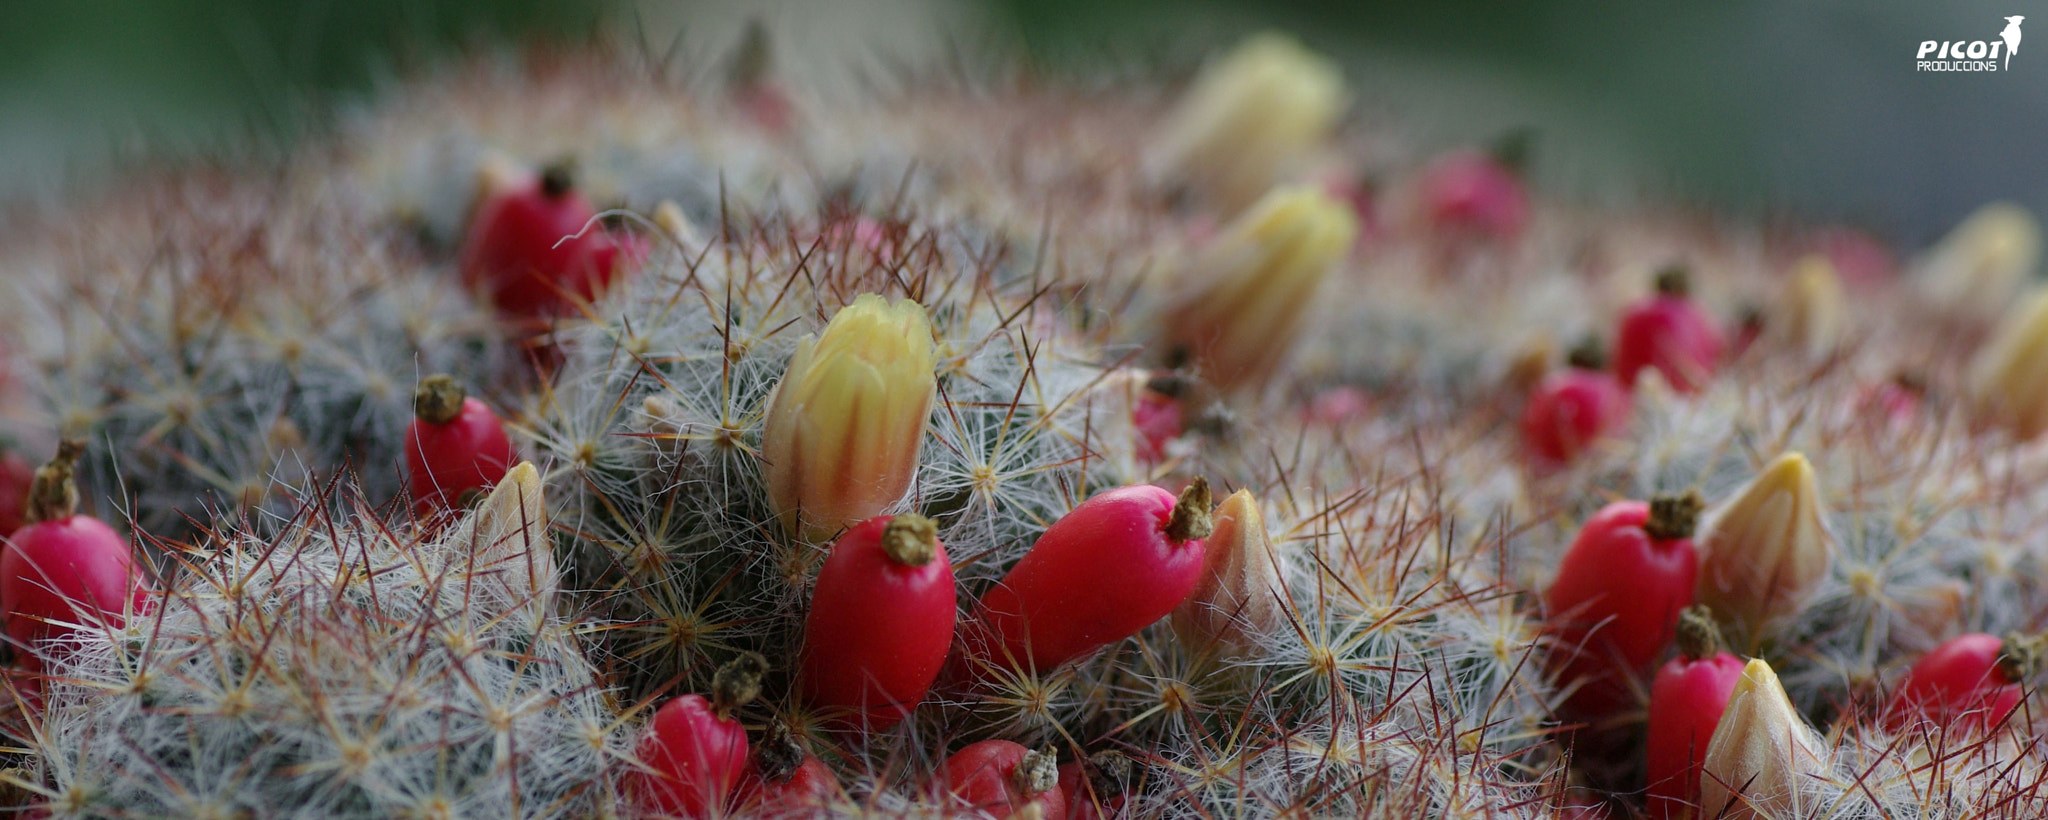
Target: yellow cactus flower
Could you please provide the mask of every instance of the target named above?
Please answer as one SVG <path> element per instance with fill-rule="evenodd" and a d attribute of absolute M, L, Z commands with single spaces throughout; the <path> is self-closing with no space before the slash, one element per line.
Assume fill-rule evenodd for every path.
<path fill-rule="evenodd" d="M 1948 309 L 1991 315 L 2005 308 L 2039 264 L 2042 248 L 2041 226 L 2035 216 L 2023 206 L 2010 202 L 1996 202 L 1980 207 L 1941 240 L 1922 264 L 1921 283 L 1931 301 Z"/>
<path fill-rule="evenodd" d="M 1749 661 L 1733 691 L 1703 758 L 1701 783 L 1701 817 L 1727 820 L 1805 816 L 1799 812 L 1802 781 L 1824 771 L 1821 739 L 1794 708 L 1772 667 L 1760 658 Z"/>
<path fill-rule="evenodd" d="M 1284 594 L 1277 558 L 1256 498 L 1247 490 L 1240 490 L 1225 499 L 1212 516 L 1213 531 L 1206 540 L 1205 569 L 1192 595 L 1173 613 L 1171 623 L 1180 641 L 1191 647 L 1248 653 L 1256 651 L 1259 638 L 1280 628 L 1287 616 L 1279 598 Z"/>
<path fill-rule="evenodd" d="M 789 533 L 814 541 L 827 538 L 849 524 L 877 515 L 904 495 L 913 479 L 936 390 L 932 333 L 923 307 L 908 299 L 890 304 L 878 295 L 864 294 L 835 314 L 821 334 L 803 338 L 769 401 L 761 448 L 770 500 Z"/>
<path fill-rule="evenodd" d="M 1700 562 L 1695 599 L 1725 621 L 1732 634 L 1753 637 L 1769 623 L 1796 613 L 1819 582 L 1827 575 L 1834 548 L 1822 521 L 1822 503 L 1813 467 L 1801 453 L 1783 453 L 1713 515 L 1699 540 Z"/>
<path fill-rule="evenodd" d="M 2032 295 L 2003 319 L 1987 345 L 1976 355 L 1969 372 L 1969 394 L 1978 416 L 1986 422 L 2004 426 L 2022 439 L 2032 439 L 2048 429 L 2048 288 Z"/>
<path fill-rule="evenodd" d="M 1820 358 L 1832 353 L 1840 342 L 1846 326 L 1846 295 L 1833 264 L 1825 256 L 1811 255 L 1800 259 L 1791 269 L 1777 316 L 1777 331 L 1787 343 L 1801 350 L 1810 358 Z"/>
<path fill-rule="evenodd" d="M 1312 52 L 1290 36 L 1269 32 L 1252 36 L 1218 62 L 1206 67 L 1173 111 L 1151 161 L 1153 175 L 1191 184 L 1210 195 L 1225 211 L 1232 212 L 1252 202 L 1278 180 L 1285 169 L 1327 138 L 1344 110 L 1345 92 L 1341 72 L 1333 62 Z"/>
<path fill-rule="evenodd" d="M 1190 292 L 1168 311 L 1165 324 L 1171 351 L 1199 365 L 1208 381 L 1226 390 L 1255 386 L 1277 369 L 1294 345 L 1324 283 L 1351 247 L 1358 229 L 1355 214 L 1342 203 L 1308 185 L 1275 189 L 1217 238 L 1189 272 Z"/>
<path fill-rule="evenodd" d="M 531 462 L 522 462 L 512 468 L 449 536 L 454 543 L 467 545 L 472 557 L 471 572 L 497 580 L 514 604 L 538 603 L 543 609 L 558 585 L 557 571 L 548 530 L 548 516 L 543 486 L 539 473 Z"/>

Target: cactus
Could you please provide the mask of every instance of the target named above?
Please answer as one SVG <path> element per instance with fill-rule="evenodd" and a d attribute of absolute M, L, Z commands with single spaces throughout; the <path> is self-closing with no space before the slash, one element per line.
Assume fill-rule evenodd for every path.
<path fill-rule="evenodd" d="M 2047 459 L 2030 439 L 2038 303 L 1997 324 L 1974 299 L 1928 307 L 1912 297 L 1989 277 L 2017 287 L 2038 249 L 2032 219 L 2001 205 L 1947 242 L 1911 280 L 1819 271 L 1798 238 L 1652 208 L 1602 212 L 1547 200 L 1536 174 L 1512 236 L 1463 237 L 1398 213 L 1428 205 L 1430 157 L 1376 150 L 1389 136 L 1351 120 L 1332 65 L 1272 36 L 1216 66 L 1184 105 L 1163 70 L 1090 91 L 1028 73 L 916 78 L 902 93 L 816 94 L 778 77 L 757 29 L 723 88 L 674 81 L 665 64 L 611 43 L 546 55 L 484 57 L 407 81 L 281 166 L 147 173 L 99 201 L 51 212 L 0 247 L 11 370 L 25 400 L 4 410 L 28 457 L 62 435 L 86 438 L 84 502 L 152 558 L 157 591 L 134 618 L 14 651 L 9 801 L 65 816 L 633 816 L 634 737 L 665 698 L 711 691 L 715 669 L 754 652 L 768 660 L 759 698 L 734 714 L 761 747 L 820 763 L 840 782 L 828 812 L 941 817 L 952 809 L 928 785 L 953 751 L 988 739 L 1015 742 L 1070 763 L 1117 753 L 1125 816 L 1545 817 L 1642 810 L 1641 702 L 1568 724 L 1571 693 L 1540 596 L 1582 520 L 1612 500 L 1697 491 L 1717 513 L 1698 543 L 1727 586 L 1695 594 L 1741 625 L 1730 648 L 1771 673 L 1769 726 L 1811 724 L 1796 765 L 1772 762 L 1756 709 L 1708 772 L 1770 764 L 1768 800 L 1804 816 L 2036 817 L 2048 777 L 2036 697 L 1987 731 L 1894 731 L 1875 715 L 1913 659 L 1958 633 L 2039 630 Z M 953 564 L 964 618 L 1052 525 L 1098 491 L 1151 482 L 1175 493 L 1201 480 L 1229 499 L 1207 577 L 1175 615 L 1065 665 L 946 676 L 897 726 L 848 728 L 809 711 L 795 679 L 813 581 L 839 528 L 875 514 L 929 517 Z M 611 284 L 565 300 L 568 315 L 514 322 L 457 287 L 456 255 L 477 192 L 505 167 L 573 157 L 606 230 L 650 248 Z M 1679 386 L 1645 369 L 1612 432 L 1560 464 L 1529 461 L 1516 422 L 1563 341 L 1617 338 L 1621 317 L 1673 261 L 1694 271 L 1688 316 L 1727 330 L 1730 349 Z M 399 464 L 416 381 L 442 371 L 486 397 L 529 459 L 475 507 L 428 515 L 407 507 Z M 1324 196 L 1330 164 L 1390 179 L 1383 197 Z M 1296 92 L 1273 132 L 1245 88 Z M 1797 595 L 1743 598 L 1786 580 L 1763 565 L 1794 566 Z M 1765 480 L 1781 453 L 1803 453 L 1798 481 Z M 1713 798 L 1737 806 L 1743 784 L 1718 783 Z"/>

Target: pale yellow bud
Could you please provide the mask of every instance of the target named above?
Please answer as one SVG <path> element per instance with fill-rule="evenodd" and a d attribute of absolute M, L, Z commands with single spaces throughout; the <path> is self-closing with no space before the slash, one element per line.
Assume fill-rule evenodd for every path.
<path fill-rule="evenodd" d="M 1171 114 L 1150 162 L 1154 176 L 1191 183 L 1212 196 L 1226 212 L 1235 212 L 1264 193 L 1291 163 L 1296 163 L 1327 138 L 1345 107 L 1345 94 L 1341 71 L 1333 62 L 1311 52 L 1287 35 L 1270 32 L 1251 36 L 1222 59 L 1205 68 Z"/>
<path fill-rule="evenodd" d="M 1184 646 L 1248 654 L 1256 653 L 1261 638 L 1281 628 L 1287 616 L 1280 599 L 1284 594 L 1277 557 L 1256 498 L 1247 490 L 1239 490 L 1224 500 L 1212 516 L 1213 531 L 1206 541 L 1204 571 L 1192 595 L 1172 614 L 1172 626 Z"/>
<path fill-rule="evenodd" d="M 1811 255 L 1799 260 L 1788 273 L 1788 280 L 1774 319 L 1775 330 L 1785 342 L 1801 350 L 1812 359 L 1831 354 L 1840 342 L 1845 328 L 1846 295 L 1833 265 L 1825 256 Z"/>
<path fill-rule="evenodd" d="M 1711 609 L 1726 622 L 1734 635 L 1753 637 L 1774 620 L 1795 614 L 1828 571 L 1834 548 L 1822 521 L 1822 503 L 1813 467 L 1801 453 L 1785 453 L 1770 464 L 1710 517 L 1699 540 L 1700 563 L 1695 602 Z"/>
<path fill-rule="evenodd" d="M 1292 349 L 1327 278 L 1350 249 L 1358 228 L 1355 216 L 1347 206 L 1310 186 L 1293 186 L 1274 190 L 1226 229 L 1203 253 L 1187 276 L 1189 292 L 1167 312 L 1165 328 L 1172 349 L 1191 358 L 1210 382 L 1226 390 L 1254 386 L 1272 375 Z"/>
<path fill-rule="evenodd" d="M 694 247 L 702 244 L 697 229 L 677 204 L 670 200 L 663 200 L 656 206 L 652 220 L 662 232 L 685 246 Z"/>
<path fill-rule="evenodd" d="M 903 496 L 913 479 L 936 391 L 933 339 L 924 307 L 907 299 L 890 304 L 878 295 L 865 294 L 837 312 L 820 335 L 803 338 L 770 400 L 761 446 L 770 501 L 789 532 L 815 542 L 829 537 L 846 526 L 876 515 Z"/>
<path fill-rule="evenodd" d="M 2004 426 L 2021 438 L 2032 439 L 2048 428 L 2048 289 L 2037 292 L 2012 310 L 2000 323 L 1988 343 L 1976 355 L 1969 372 L 1969 393 L 1977 414 L 1985 421 Z"/>
<path fill-rule="evenodd" d="M 1701 780 L 1701 817 L 1728 820 L 1764 819 L 1801 816 L 1800 790 L 1807 780 L 1825 771 L 1822 741 L 1794 708 L 1772 667 L 1760 658 L 1748 662 L 1715 729 L 1704 756 Z"/>
<path fill-rule="evenodd" d="M 2041 256 L 2041 227 L 2031 211 L 2013 202 L 1996 202 L 1981 207 L 1962 222 L 1932 250 L 1923 265 L 1921 283 L 1931 300 L 1947 309 L 1993 314 L 2004 308 L 2034 272 Z"/>
<path fill-rule="evenodd" d="M 463 569 L 500 585 L 514 604 L 546 601 L 558 585 L 542 480 L 531 462 L 522 462 L 514 467 L 449 535 L 451 542 L 468 548 L 471 564 Z"/>

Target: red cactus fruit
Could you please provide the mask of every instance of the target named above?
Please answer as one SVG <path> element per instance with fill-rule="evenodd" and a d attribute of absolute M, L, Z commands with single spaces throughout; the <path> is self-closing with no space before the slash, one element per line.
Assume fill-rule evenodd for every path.
<path fill-rule="evenodd" d="M 719 815 L 749 766 L 748 739 L 734 712 L 756 697 L 767 665 L 762 657 L 750 652 L 716 671 L 711 699 L 693 694 L 673 698 L 655 711 L 634 751 L 641 768 L 634 768 L 622 778 L 627 796 L 645 810 L 667 816 L 703 818 Z"/>
<path fill-rule="evenodd" d="M 1677 631 L 1678 654 L 1659 670 L 1651 688 L 1647 736 L 1647 815 L 1654 820 L 1685 818 L 1698 805 L 1700 777 L 1707 747 L 1745 667 L 1745 660 L 1724 650 L 1711 614 L 1697 606 L 1686 609 L 1681 615 Z"/>
<path fill-rule="evenodd" d="M 1169 614 L 1191 594 L 1204 570 L 1204 539 L 1211 533 L 1211 497 L 1207 481 L 1198 477 L 1178 498 L 1160 487 L 1145 485 L 1117 488 L 1094 495 L 1052 525 L 1000 582 L 983 596 L 965 629 L 965 661 L 973 666 L 955 673 L 983 679 L 996 668 L 1046 672 L 1126 638 Z"/>
<path fill-rule="evenodd" d="M 26 501 L 32 485 L 36 467 L 17 453 L 8 452 L 0 455 L 0 532 L 11 533 L 25 524 Z"/>
<path fill-rule="evenodd" d="M 141 611 L 146 601 L 147 581 L 126 538 L 98 519 L 74 512 L 78 498 L 74 477 L 76 460 L 83 452 L 83 442 L 67 441 L 60 444 L 55 458 L 35 471 L 30 491 L 25 495 L 25 525 L 14 531 L 0 560 L 0 602 L 4 602 L 6 635 L 19 646 L 30 647 L 44 640 L 63 635 L 75 625 L 84 628 L 121 628 L 128 614 Z"/>
<path fill-rule="evenodd" d="M 1924 718 L 1969 733 L 1979 733 L 2002 724 L 2018 706 L 2023 696 L 2022 682 L 2040 663 L 2040 639 L 2014 635 L 2002 639 L 1985 633 L 1968 633 L 1945 641 L 1915 662 L 1897 688 L 1883 715 L 1885 727 L 1897 732 Z"/>
<path fill-rule="evenodd" d="M 1525 448 L 1540 464 L 1566 464 L 1595 442 L 1614 435 L 1626 426 L 1630 409 L 1630 399 L 1627 391 L 1616 378 L 1602 370 L 1604 357 L 1596 344 L 1589 343 L 1572 352 L 1568 368 L 1545 377 L 1532 392 L 1521 419 L 1520 427 Z"/>
<path fill-rule="evenodd" d="M 1068 820 L 1096 820 L 1121 816 L 1127 801 L 1126 791 L 1132 768 L 1131 760 L 1121 753 L 1112 750 L 1095 753 L 1085 761 L 1077 760 L 1059 767 L 1059 787 L 1064 796 Z"/>
<path fill-rule="evenodd" d="M 1563 557 L 1556 578 L 1543 594 L 1554 649 L 1552 670 L 1564 684 L 1577 684 L 1563 710 L 1576 719 L 1596 719 L 1614 714 L 1629 704 L 1631 679 L 1647 670 L 1670 642 L 1680 611 L 1692 604 L 1698 563 L 1691 533 L 1703 504 L 1697 493 L 1658 496 L 1650 502 L 1626 501 L 1611 503 L 1589 518 Z"/>
<path fill-rule="evenodd" d="M 955 581 L 948 555 L 936 536 L 936 524 L 921 515 L 880 516 L 854 525 L 836 541 L 816 582 L 800 662 L 800 682 L 806 700 L 837 724 L 877 731 L 894 725 L 922 700 L 944 665 L 953 638 L 956 613 Z"/>
<path fill-rule="evenodd" d="M 757 817 L 816 817 L 839 796 L 840 788 L 836 776 L 822 761 L 808 753 L 794 738 L 785 724 L 775 721 L 770 724 L 760 744 L 754 748 L 750 763 L 743 773 L 734 793 L 732 805 L 737 814 Z"/>
<path fill-rule="evenodd" d="M 1011 816 L 1035 802 L 1044 820 L 1061 820 L 1068 815 L 1065 796 L 1059 787 L 1056 757 L 1050 750 L 1036 751 L 1007 740 L 985 740 L 963 748 L 945 760 L 934 787 L 936 793 L 952 795 L 954 799 L 970 808 L 1000 816 Z"/>
<path fill-rule="evenodd" d="M 415 420 L 409 427 L 404 441 L 411 495 L 420 513 L 462 508 L 471 493 L 486 492 L 503 479 L 517 457 L 498 417 L 482 402 L 469 396 L 451 376 L 440 374 L 424 377 L 414 393 Z"/>
<path fill-rule="evenodd" d="M 1478 151 L 1459 151 L 1438 158 L 1425 170 L 1420 190 L 1425 217 L 1433 230 L 1440 234 L 1501 240 L 1511 240 L 1521 235 L 1530 220 L 1530 203 L 1523 181 L 1515 169 L 1492 154 Z"/>
<path fill-rule="evenodd" d="M 1184 432 L 1181 404 L 1175 398 L 1148 388 L 1143 393 L 1132 410 L 1132 422 L 1139 436 L 1138 455 L 1146 463 L 1156 463 L 1164 460 L 1167 444 Z"/>
<path fill-rule="evenodd" d="M 590 300 L 603 293 L 620 269 L 637 255 L 638 244 L 620 240 L 601 227 L 588 224 L 597 212 L 575 188 L 567 166 L 559 163 L 535 177 L 488 194 L 472 218 L 461 254 L 460 268 L 465 285 L 484 294 L 501 312 L 520 317 L 541 317 L 563 313 L 573 305 L 573 299 Z"/>
<path fill-rule="evenodd" d="M 1615 343 L 1614 358 L 1616 373 L 1624 385 L 1632 389 L 1642 369 L 1654 366 L 1674 389 L 1682 393 L 1696 392 L 1710 378 L 1726 347 L 1722 333 L 1690 297 L 1689 276 L 1683 267 L 1673 266 L 1657 273 L 1656 294 L 1632 305 L 1623 315 Z"/>

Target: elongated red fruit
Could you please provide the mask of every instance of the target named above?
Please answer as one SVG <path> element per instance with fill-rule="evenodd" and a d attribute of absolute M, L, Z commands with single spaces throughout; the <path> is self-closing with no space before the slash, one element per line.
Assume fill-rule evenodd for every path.
<path fill-rule="evenodd" d="M 1707 747 L 1747 663 L 1743 659 L 1724 650 L 1712 616 L 1701 606 L 1687 608 L 1681 615 L 1677 631 L 1679 654 L 1661 668 L 1652 684 L 1647 733 L 1647 813 L 1652 820 L 1677 820 L 1691 816 L 1698 806 L 1700 777 Z"/>
<path fill-rule="evenodd" d="M 946 760 L 934 786 L 935 793 L 948 794 L 967 807 L 1002 817 L 1012 815 L 1035 801 L 1044 820 L 1061 820 L 1067 816 L 1065 796 L 1058 787 L 1058 772 L 1055 755 L 1050 751 L 1034 751 L 1014 742 L 1003 740 L 986 740 L 964 747 Z"/>
<path fill-rule="evenodd" d="M 14 532 L 0 561 L 0 603 L 4 603 L 6 635 L 17 645 L 27 647 L 66 633 L 74 624 L 87 628 L 121 628 L 129 614 L 142 610 L 147 596 L 146 578 L 136 565 L 129 541 L 100 520 L 74 512 L 78 498 L 74 477 L 75 463 L 84 450 L 82 441 L 62 442 L 54 459 L 36 471 L 25 503 L 27 524 Z"/>
<path fill-rule="evenodd" d="M 2005 722 L 2023 698 L 2022 682 L 2040 664 L 2038 640 L 2015 635 L 2003 639 L 1984 633 L 1969 633 L 1946 640 L 1917 661 L 1899 683 L 1883 717 L 1886 727 L 1894 731 L 1904 730 L 1917 720 L 1930 720 L 1945 726 L 1952 725 L 1965 732 L 1978 733 Z"/>
<path fill-rule="evenodd" d="M 1094 495 L 1052 525 L 1001 581 L 983 596 L 966 628 L 967 675 L 980 680 L 999 668 L 1044 673 L 1128 637 L 1169 614 L 1190 596 L 1203 572 L 1204 542 L 1212 528 L 1209 516 L 1212 504 L 1208 483 L 1199 477 L 1177 498 L 1167 490 L 1148 485 L 1117 488 Z"/>
<path fill-rule="evenodd" d="M 840 795 L 840 786 L 835 775 L 822 761 L 808 753 L 781 721 L 774 721 L 754 749 L 750 763 L 742 775 L 731 803 L 736 814 L 753 817 L 817 817 Z"/>
<path fill-rule="evenodd" d="M 1631 680 L 1646 671 L 1671 641 L 1679 612 L 1692 604 L 1698 561 L 1691 536 L 1702 502 L 1695 492 L 1680 496 L 1659 496 L 1650 502 L 1626 501 L 1611 503 L 1589 518 L 1561 560 L 1558 574 L 1543 596 L 1553 645 L 1552 670 L 1562 684 L 1578 686 L 1563 706 L 1574 719 L 1595 719 L 1613 714 L 1630 704 Z"/>
<path fill-rule="evenodd" d="M 1480 151 L 1461 151 L 1438 158 L 1426 170 L 1421 185 L 1421 195 L 1426 216 L 1432 228 L 1439 233 L 1499 240 L 1513 239 L 1521 234 L 1529 221 L 1530 206 L 1522 180 L 1513 169 L 1493 156 Z"/>
<path fill-rule="evenodd" d="M 404 444 L 409 472 L 409 487 L 416 508 L 422 512 L 462 508 L 469 493 L 486 492 L 504 478 L 517 457 L 498 417 L 482 402 L 470 397 L 450 375 L 438 374 L 423 378 L 414 395 L 416 420 L 409 426 Z"/>
<path fill-rule="evenodd" d="M 1574 351 L 1567 369 L 1548 375 L 1533 391 L 1525 408 L 1520 424 L 1524 445 L 1539 464 L 1559 464 L 1568 462 L 1597 441 L 1613 436 L 1626 426 L 1631 402 L 1627 391 L 1615 377 L 1603 371 L 1604 361 L 1596 345 L 1586 345 Z"/>
<path fill-rule="evenodd" d="M 917 514 L 876 517 L 853 526 L 835 542 L 815 585 L 800 663 L 801 688 L 808 703 L 838 725 L 878 731 L 894 725 L 923 699 L 942 669 L 954 635 L 956 612 L 955 582 L 950 562 L 933 521 Z"/>
<path fill-rule="evenodd" d="M 1059 767 L 1059 787 L 1064 796 L 1068 820 L 1095 820 L 1122 816 L 1128 798 L 1126 792 L 1133 767 L 1129 758 L 1120 752 L 1109 750 L 1091 755 L 1086 761 L 1076 760 Z"/>
<path fill-rule="evenodd" d="M 1614 355 L 1616 372 L 1624 385 L 1632 388 L 1643 369 L 1654 367 L 1674 389 L 1683 394 L 1698 391 L 1712 375 L 1726 346 L 1721 332 L 1690 298 L 1689 276 L 1684 268 L 1673 266 L 1658 273 L 1656 280 L 1656 294 L 1631 306 L 1624 314 L 1616 337 Z"/>
<path fill-rule="evenodd" d="M 632 769 L 623 777 L 626 793 L 643 809 L 666 816 L 702 819 L 719 815 L 749 764 L 749 746 L 745 731 L 733 713 L 758 695 L 766 664 L 760 655 L 749 653 L 719 669 L 714 677 L 711 698 L 693 694 L 673 698 L 656 711 L 634 751 L 641 768 Z"/>
<path fill-rule="evenodd" d="M 603 292 L 619 271 L 635 254 L 638 245 L 614 237 L 601 226 L 588 225 L 597 212 L 575 187 L 566 164 L 556 164 L 537 176 L 488 194 L 471 219 L 459 264 L 465 286 L 480 292 L 504 313 L 524 317 L 542 317 L 567 312 L 575 298 L 590 300 Z"/>

